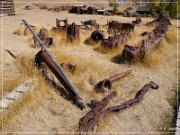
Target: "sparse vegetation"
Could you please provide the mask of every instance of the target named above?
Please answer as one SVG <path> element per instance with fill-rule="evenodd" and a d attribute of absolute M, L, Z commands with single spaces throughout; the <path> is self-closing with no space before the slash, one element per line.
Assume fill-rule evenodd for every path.
<path fill-rule="evenodd" d="M 31 34 L 29 30 L 22 24 L 12 33 L 20 36 L 24 35 L 23 36 L 31 35 L 29 34 Z M 33 26 L 34 31 L 36 31 L 38 33 L 40 29 L 38 25 L 34 25 L 36 26 Z"/>
<path fill-rule="evenodd" d="M 108 54 L 109 52 L 111 55 L 115 54 L 119 54 L 117 53 L 122 52 L 123 48 L 124 43 L 123 45 L 123 43 L 119 43 L 117 47 L 113 48 L 107 48 L 102 45 L 103 44 L 98 45 L 95 49 L 94 47 L 94 50 L 104 54 Z"/>

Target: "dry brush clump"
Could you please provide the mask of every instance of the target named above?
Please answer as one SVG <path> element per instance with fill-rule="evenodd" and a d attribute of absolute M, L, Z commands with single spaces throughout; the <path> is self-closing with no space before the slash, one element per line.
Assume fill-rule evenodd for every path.
<path fill-rule="evenodd" d="M 164 52 L 165 51 L 166 51 L 169 44 L 168 45 L 167 41 L 163 38 L 160 42 L 158 46 L 159 47 L 149 51 L 148 50 L 145 52 L 145 56 L 143 65 L 146 67 L 148 67 L 152 69 L 152 68 L 156 68 L 163 63 L 165 59 Z"/>
<path fill-rule="evenodd" d="M 84 44 L 88 45 L 95 46 L 99 44 L 99 42 L 97 42 L 92 39 L 90 38 L 92 37 L 88 37 L 84 42 Z"/>
<path fill-rule="evenodd" d="M 22 83 L 28 79 L 28 78 L 33 76 L 33 75 L 37 74 L 36 68 L 35 70 L 33 63 L 33 60 L 27 56 L 23 55 L 22 56 L 17 58 L 14 63 L 16 65 L 17 69 L 20 73 L 20 74 L 16 79 L 10 80 L 3 80 L 3 94 L 1 90 L 1 96 L 3 96 L 8 92 L 10 92 L 20 85 Z"/>
<path fill-rule="evenodd" d="M 165 36 L 165 38 L 167 42 L 167 43 L 171 44 L 176 45 L 178 38 L 177 40 L 178 30 L 175 26 L 170 26 Z"/>
<path fill-rule="evenodd" d="M 17 64 L 18 68 L 22 75 L 27 76 L 33 76 L 37 74 L 37 71 L 35 67 L 34 60 L 35 59 L 31 58 L 27 55 L 21 55 L 21 57 L 18 57 L 16 61 L 15 60 L 15 64 Z"/>
<path fill-rule="evenodd" d="M 26 28 L 23 24 L 19 24 L 21 25 L 12 33 L 20 36 L 24 35 L 23 36 L 31 35 L 31 34 L 27 27 Z M 39 32 L 40 28 L 39 25 L 35 25 L 34 24 L 33 29 L 35 32 Z"/>
<path fill-rule="evenodd" d="M 153 24 L 149 24 L 148 27 L 146 24 L 146 27 L 151 28 L 155 28 L 157 25 L 157 23 L 151 23 Z"/>
<path fill-rule="evenodd" d="M 53 39 L 54 45 L 59 46 L 61 46 L 66 45 L 64 46 L 71 45 L 81 45 L 83 40 L 81 36 L 79 37 L 81 38 L 76 39 L 72 39 L 72 40 L 67 38 L 67 36 L 66 31 L 56 31 L 52 30 L 48 33 L 51 33 L 49 34 L 52 38 L 53 36 Z"/>
<path fill-rule="evenodd" d="M 22 83 L 26 80 L 27 80 L 27 76 L 20 75 L 19 77 L 13 80 L 3 80 L 3 88 L 2 89 L 4 90 L 0 92 L 1 94 L 0 93 L 1 97 L 6 96 L 4 95 L 8 92 L 11 92 L 13 90 Z"/>
<path fill-rule="evenodd" d="M 109 48 L 105 47 L 100 43 L 95 49 L 94 47 L 94 50 L 104 54 L 112 54 L 110 55 L 115 54 L 116 54 L 122 51 L 124 46 L 124 42 L 120 43 L 116 46 L 118 47 L 113 48 Z"/>
<path fill-rule="evenodd" d="M 66 44 L 66 31 L 57 31 L 51 30 L 50 29 L 49 34 L 53 39 L 54 44 L 59 47 L 60 46 L 61 46 Z"/>
<path fill-rule="evenodd" d="M 20 85 L 22 83 L 28 79 L 29 77 L 33 77 L 33 76 L 37 75 L 37 71 L 34 66 L 33 61 L 34 60 L 25 55 L 21 55 L 23 56 L 17 58 L 14 63 L 15 64 L 17 68 L 20 73 L 20 76 L 17 76 L 19 77 L 13 80 L 4 80 L 3 85 L 4 83 L 3 87 L 3 91 L 4 93 L 9 92 L 10 92 Z"/>

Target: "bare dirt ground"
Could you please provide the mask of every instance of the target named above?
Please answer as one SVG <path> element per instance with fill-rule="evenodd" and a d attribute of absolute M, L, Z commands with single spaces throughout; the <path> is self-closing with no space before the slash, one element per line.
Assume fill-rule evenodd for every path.
<path fill-rule="evenodd" d="M 70 62 L 74 64 L 77 64 L 78 70 L 74 75 L 68 74 L 73 83 L 79 90 L 86 104 L 92 99 L 101 99 L 107 94 L 96 94 L 93 90 L 93 84 L 116 72 L 123 72 L 130 69 L 134 72 L 129 76 L 118 82 L 113 85 L 113 90 L 118 92 L 117 98 L 113 99 L 109 105 L 116 105 L 122 103 L 127 100 L 134 97 L 137 91 L 145 84 L 152 80 L 156 82 L 160 86 L 158 90 L 150 90 L 145 96 L 143 101 L 139 104 L 119 113 L 113 113 L 102 119 L 93 131 L 98 132 L 115 132 L 118 134 L 122 134 L 126 132 L 135 132 L 142 134 L 145 132 L 160 132 L 157 134 L 163 134 L 159 131 L 168 131 L 169 126 L 173 112 L 172 107 L 168 101 L 168 99 L 172 98 L 176 89 L 177 77 L 177 34 L 177 20 L 171 20 L 172 24 L 170 27 L 168 35 L 162 42 L 160 48 L 153 59 L 157 58 L 157 62 L 152 62 L 151 66 L 140 64 L 129 65 L 125 64 L 116 64 L 111 61 L 111 59 L 122 51 L 104 54 L 94 50 L 99 45 L 93 46 L 84 45 L 83 41 L 90 36 L 92 31 L 85 30 L 81 30 L 81 41 L 72 45 L 63 41 L 64 35 L 60 35 L 58 40 L 56 36 L 56 43 L 54 47 L 49 48 L 50 51 L 59 63 L 64 62 Z M 88 107 L 82 111 L 50 88 L 41 78 L 37 76 L 41 80 L 38 87 L 34 90 L 26 95 L 24 99 L 15 104 L 16 107 L 12 107 L 7 114 L 3 124 L 3 132 L 22 132 L 18 134 L 26 134 L 23 132 L 44 132 L 48 133 L 57 132 L 77 132 L 79 120 L 81 118 L 89 111 Z M 55 13 L 42 10 L 33 10 L 27 11 L 20 9 L 17 16 L 3 17 L 3 23 L 0 36 L 3 34 L 3 45 L 1 48 L 3 61 L 1 61 L 1 65 L 3 65 L 3 69 L 0 73 L 3 74 L 3 78 L 4 84 L 13 82 L 15 80 L 20 80 L 24 74 L 16 63 L 22 59 L 15 60 L 4 50 L 6 49 L 10 50 L 19 58 L 24 57 L 24 68 L 33 63 L 25 63 L 28 61 L 28 57 L 32 60 L 36 53 L 41 49 L 36 49 L 32 47 L 31 42 L 32 35 L 21 35 L 13 34 L 17 29 L 21 29 L 20 24 L 22 19 L 27 20 L 30 24 L 38 26 L 39 28 L 43 26 L 50 29 L 55 25 L 55 19 L 57 18 L 61 19 L 68 18 L 69 23 L 76 22 L 78 25 L 82 21 L 90 19 L 96 19 L 99 24 L 105 25 L 109 19 L 117 20 L 121 22 L 130 22 L 136 18 L 131 18 L 116 16 L 86 15 L 77 15 L 64 12 Z M 135 32 L 132 34 L 132 38 L 128 42 L 132 45 L 137 45 L 142 40 L 139 34 L 145 30 L 151 30 L 154 28 L 142 25 L 135 28 Z M 143 18 L 143 24 L 154 18 Z M 7 91 L 3 86 L 4 95 Z M 25 78 L 30 76 L 28 73 Z M 92 84 L 89 83 L 91 79 Z M 37 73 L 33 76 L 36 77 Z"/>

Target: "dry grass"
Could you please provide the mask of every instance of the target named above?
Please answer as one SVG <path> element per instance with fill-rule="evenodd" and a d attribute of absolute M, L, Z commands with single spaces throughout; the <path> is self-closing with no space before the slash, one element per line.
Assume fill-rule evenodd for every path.
<path fill-rule="evenodd" d="M 27 40 L 27 44 L 32 48 L 35 48 L 34 41 L 33 37 L 32 37 Z"/>
<path fill-rule="evenodd" d="M 28 77 L 32 76 L 36 74 L 37 74 L 37 72 L 34 67 L 33 64 L 33 60 L 27 56 L 23 55 L 20 57 L 18 57 L 14 63 L 17 67 L 18 71 L 20 71 L 21 74 L 20 75 L 18 78 L 11 80 L 4 80 L 3 85 L 4 83 L 3 88 L 3 95 L 2 94 L 1 92 L 1 96 L 5 96 L 4 95 L 8 92 L 11 92 L 13 90 L 22 83 L 26 80 L 28 79 Z"/>
<path fill-rule="evenodd" d="M 16 64 L 18 70 L 20 71 L 21 75 L 17 78 L 13 80 L 4 80 L 3 85 L 4 83 L 3 88 L 3 93 L 5 96 L 5 93 L 10 92 L 13 90 L 22 83 L 26 80 L 31 76 L 33 76 L 37 75 L 37 71 L 34 66 L 33 61 L 32 59 L 27 56 L 23 55 L 20 57 L 18 57 L 14 63 Z M 1 94 L 3 97 L 2 93 Z"/>
<path fill-rule="evenodd" d="M 27 76 L 25 76 L 21 75 L 21 76 L 14 80 L 6 80 L 2 83 L 4 84 L 3 87 L 3 95 L 1 92 L 0 96 L 1 94 L 1 97 L 5 95 L 5 93 L 10 92 L 13 90 L 27 79 Z"/>
<path fill-rule="evenodd" d="M 167 42 L 167 43 L 176 45 L 177 41 L 177 28 L 174 26 L 170 26 L 165 37 L 165 38 Z"/>
<path fill-rule="evenodd" d="M 145 38 L 143 37 L 138 35 L 138 32 L 135 32 L 135 31 L 131 33 L 131 38 L 128 39 L 126 43 L 126 44 L 134 46 L 140 46 L 141 45 L 141 41 Z"/>
<path fill-rule="evenodd" d="M 171 26 L 170 26 L 168 31 L 165 37 L 165 38 L 162 39 L 160 43 L 159 48 L 158 48 L 152 52 L 147 52 L 147 54 L 145 60 L 145 65 L 151 67 L 157 67 L 157 65 L 163 64 L 162 63 L 164 60 L 165 62 L 165 54 L 166 56 L 165 52 L 164 54 L 165 50 L 169 50 L 173 44 L 173 46 L 176 45 L 177 45 L 177 37 L 176 33 L 177 35 L 175 28 Z M 156 66 L 154 66 L 155 64 Z"/>
<path fill-rule="evenodd" d="M 123 43 L 119 43 L 117 47 L 115 48 L 107 48 L 102 45 L 103 44 L 98 45 L 95 49 L 94 47 L 94 50 L 104 54 L 108 54 L 108 53 L 112 54 L 116 54 L 120 52 L 122 52 L 122 51 L 124 47 L 124 41 Z"/>
<path fill-rule="evenodd" d="M 158 65 L 161 65 L 164 60 L 165 60 L 164 57 L 165 54 L 164 53 L 165 50 L 169 49 L 168 47 L 169 45 L 166 39 L 164 37 L 159 44 L 159 47 L 153 50 L 149 51 L 147 49 L 145 56 L 144 62 L 142 63 L 138 61 L 135 63 L 133 64 L 136 66 L 144 66 L 144 67 L 153 69 L 154 67 L 154 69 L 158 68 Z M 119 60 L 121 56 L 121 54 L 119 54 L 115 56 L 112 60 L 113 61 L 116 63 L 118 63 Z M 140 46 L 140 45 L 141 44 L 137 45 Z M 137 38 L 136 40 L 138 41 Z M 123 51 L 118 51 L 121 52 Z"/>
<path fill-rule="evenodd" d="M 95 46 L 99 44 L 99 43 L 95 41 L 89 37 L 84 41 L 84 44 L 91 45 L 91 46 Z"/>
<path fill-rule="evenodd" d="M 144 62 L 145 63 L 139 63 L 137 64 L 142 65 L 148 68 L 155 69 L 157 69 L 159 65 L 161 65 L 164 60 L 165 60 L 164 58 L 164 54 L 163 52 L 167 49 L 168 45 L 165 39 L 162 39 L 159 44 L 159 47 L 151 51 L 146 51 Z"/>
<path fill-rule="evenodd" d="M 12 33 L 20 36 L 24 35 L 23 36 L 31 35 L 30 31 L 22 24 L 20 24 L 20 26 Z M 33 29 L 35 32 L 39 32 L 40 28 L 39 25 L 34 25 Z"/>
<path fill-rule="evenodd" d="M 53 41 L 56 46 L 60 47 L 60 46 L 65 44 L 66 42 L 65 43 L 66 39 L 66 32 L 64 31 L 60 31 L 56 32 L 52 30 L 49 31 L 49 36 L 53 38 Z"/>
<path fill-rule="evenodd" d="M 21 111 L 26 108 L 29 108 L 28 104 L 31 104 L 31 108 L 35 107 L 36 105 L 40 103 L 47 97 L 51 90 L 51 89 L 48 84 L 44 82 L 46 81 L 40 76 L 37 76 L 38 80 L 38 84 L 35 89 L 31 90 L 27 90 L 29 91 L 27 92 L 18 100 L 14 102 L 9 106 L 8 110 L 4 110 L 4 112 L 2 113 L 4 113 L 3 117 L 0 118 L 0 121 L 3 121 L 3 127 L 5 127 L 9 124 L 10 120 L 14 117 Z M 43 92 L 41 91 L 42 89 L 43 91 Z M 1 126 L 2 128 L 2 125 Z"/>
<path fill-rule="evenodd" d="M 88 60 L 85 58 L 80 57 L 76 57 L 68 55 L 58 54 L 55 58 L 59 63 L 61 62 L 75 64 L 77 65 L 76 71 L 73 74 L 69 73 L 68 74 L 68 75 L 71 79 L 75 85 L 76 86 L 82 91 L 86 92 L 87 91 L 92 91 L 94 87 L 94 86 L 98 81 L 101 78 L 106 78 L 111 72 L 115 72 L 114 70 L 109 67 L 102 67 L 101 63 L 95 60 Z"/>
<path fill-rule="evenodd" d="M 63 45 L 67 46 L 68 45 L 80 45 L 82 43 L 83 39 L 81 38 L 72 40 L 72 41 L 68 39 L 66 35 L 66 31 L 64 31 L 54 32 L 52 29 L 49 33 L 49 36 L 53 37 L 54 43 L 57 47 L 59 47 Z"/>
<path fill-rule="evenodd" d="M 0 118 L 1 124 L 3 120 L 3 128 L 4 127 L 6 127 L 9 123 L 12 118 L 16 116 L 19 112 L 28 107 L 28 106 L 26 105 L 31 104 L 31 107 L 36 106 L 37 104 L 42 102 L 47 96 L 51 90 L 50 86 L 46 83 L 44 79 L 38 72 L 33 63 L 33 59 L 29 58 L 29 56 L 25 55 L 20 56 L 22 57 L 18 57 L 18 59 L 16 59 L 15 63 L 20 71 L 21 71 L 21 75 L 18 79 L 10 81 L 8 80 L 4 82 L 8 82 L 9 83 L 4 83 L 4 92 L 11 91 L 16 87 L 18 86 L 30 77 L 37 78 L 38 82 L 38 84 L 35 89 L 31 90 L 30 90 L 23 95 L 20 99 L 12 103 L 8 109 L 9 110 L 4 110 L 4 114 L 3 117 Z M 2 128 L 2 125 L 0 125 L 1 126 Z M 42 91 L 43 89 L 43 93 Z"/>
<path fill-rule="evenodd" d="M 16 116 L 21 109 L 26 106 L 28 105 L 26 104 L 32 101 L 32 92 L 27 92 L 23 97 L 18 100 L 14 102 L 9 106 L 8 110 L 4 110 L 3 115 L 4 116 L 0 118 L 1 124 L 2 122 L 3 120 L 3 127 L 5 127 L 12 118 Z M 2 127 L 2 125 L 0 125 L 1 129 Z"/>
<path fill-rule="evenodd" d="M 147 26 L 145 27 L 151 28 L 155 28 L 157 25 L 157 23 L 154 23 L 150 24 Z"/>
<path fill-rule="evenodd" d="M 21 55 L 21 57 L 18 57 L 18 58 L 15 62 L 16 65 L 17 63 L 18 69 L 22 72 L 20 73 L 24 76 L 32 76 L 37 75 L 37 71 L 35 67 L 33 62 L 34 60 L 28 56 L 26 55 Z"/>
<path fill-rule="evenodd" d="M 66 44 L 69 45 L 69 44 L 72 45 L 81 45 L 82 41 L 81 38 L 71 40 L 66 38 Z"/>

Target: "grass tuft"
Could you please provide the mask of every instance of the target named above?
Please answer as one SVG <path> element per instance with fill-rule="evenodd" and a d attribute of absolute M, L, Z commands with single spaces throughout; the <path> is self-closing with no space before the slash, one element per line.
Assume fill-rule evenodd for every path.
<path fill-rule="evenodd" d="M 175 26 L 170 26 L 166 34 L 165 38 L 167 42 L 167 43 L 171 44 L 175 44 L 176 45 L 175 43 L 177 42 L 177 28 L 173 27 Z"/>
<path fill-rule="evenodd" d="M 20 56 L 22 57 L 18 57 L 16 62 L 15 62 L 17 65 L 22 74 L 26 76 L 32 76 L 38 73 L 37 72 L 37 71 L 35 67 L 33 61 L 35 61 L 31 58 L 25 55 Z"/>
<path fill-rule="evenodd" d="M 160 65 L 164 60 L 164 51 L 167 49 L 168 45 L 165 39 L 162 39 L 159 44 L 159 47 L 158 48 L 153 50 L 154 51 L 146 51 L 144 62 L 144 65 L 151 68 L 157 68 L 159 64 Z"/>
<path fill-rule="evenodd" d="M 95 41 L 89 37 L 84 41 L 85 44 L 94 46 L 98 44 L 99 43 Z"/>
<path fill-rule="evenodd" d="M 119 43 L 117 47 L 115 48 L 107 48 L 102 45 L 103 44 L 98 45 L 95 49 L 94 47 L 94 50 L 104 54 L 111 53 L 112 54 L 116 54 L 120 52 L 122 52 L 124 45 L 123 47 L 124 44 L 123 43 Z"/>
<path fill-rule="evenodd" d="M 23 25 L 22 24 L 12 33 L 20 36 L 24 35 L 23 36 L 31 35 L 31 34 L 28 28 L 27 28 Z M 38 25 L 34 25 L 33 30 L 38 33 L 39 32 L 40 28 Z"/>

